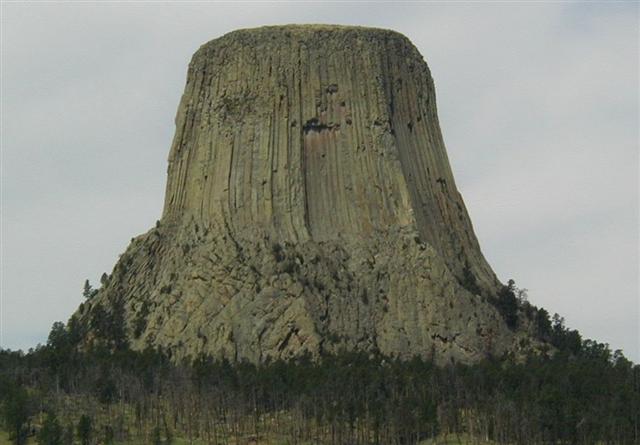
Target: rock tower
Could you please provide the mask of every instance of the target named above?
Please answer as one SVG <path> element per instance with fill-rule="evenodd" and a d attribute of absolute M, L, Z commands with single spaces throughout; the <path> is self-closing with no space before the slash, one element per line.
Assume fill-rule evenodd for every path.
<path fill-rule="evenodd" d="M 511 331 L 487 299 L 501 286 L 482 254 L 450 167 L 437 118 L 434 83 L 424 59 L 406 37 L 393 31 L 357 27 L 303 25 L 267 27 L 235 31 L 203 45 L 193 56 L 176 119 L 176 131 L 169 156 L 168 177 L 163 216 L 154 229 L 134 239 L 95 298 L 82 306 L 77 315 L 90 329 L 96 308 L 123 313 L 131 347 L 160 346 L 179 359 L 204 353 L 220 358 L 258 362 L 308 353 L 315 357 L 343 349 L 373 351 L 406 358 L 417 355 L 469 362 L 515 349 L 524 333 Z"/>

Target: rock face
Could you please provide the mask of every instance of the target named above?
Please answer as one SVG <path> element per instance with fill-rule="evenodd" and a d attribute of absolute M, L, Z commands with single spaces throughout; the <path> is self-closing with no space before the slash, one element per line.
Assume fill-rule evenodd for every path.
<path fill-rule="evenodd" d="M 510 331 L 494 307 L 485 300 L 501 286 L 481 252 L 461 196 L 456 188 L 438 122 L 433 81 L 421 55 L 405 36 L 386 30 L 351 27 L 304 25 L 238 30 L 201 46 L 189 65 L 186 88 L 176 116 L 176 132 L 169 157 L 168 179 L 162 219 L 153 230 L 133 240 L 96 297 L 79 309 L 78 316 L 91 327 L 92 314 L 99 306 L 107 311 L 122 310 L 132 347 L 161 346 L 178 358 L 193 357 L 200 353 L 252 362 L 294 357 L 307 352 L 315 356 L 343 349 L 373 351 L 404 357 L 418 355 L 469 362 L 516 349 L 525 333 Z M 474 294 L 461 285 L 474 280 Z"/>

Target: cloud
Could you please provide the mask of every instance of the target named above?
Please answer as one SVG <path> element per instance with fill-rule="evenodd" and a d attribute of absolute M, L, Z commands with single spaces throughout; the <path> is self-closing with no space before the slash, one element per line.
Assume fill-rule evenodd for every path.
<path fill-rule="evenodd" d="M 393 28 L 407 35 L 427 59 L 436 83 L 440 121 L 453 168 L 485 254 L 503 281 L 512 276 L 530 291 L 530 300 L 560 314 L 587 336 L 606 341 L 638 361 L 638 98 L 638 4 L 512 4 L 397 4 L 344 2 L 340 3 L 90 4 L 3 4 L 2 43 L 2 239 L 2 347 L 24 347 L 43 341 L 53 320 L 65 320 L 81 300 L 81 287 L 86 276 L 96 281 L 102 272 L 110 270 L 130 238 L 149 229 L 161 213 L 168 151 L 174 129 L 173 120 L 191 54 L 203 43 L 233 29 L 279 23 L 344 23 Z"/>

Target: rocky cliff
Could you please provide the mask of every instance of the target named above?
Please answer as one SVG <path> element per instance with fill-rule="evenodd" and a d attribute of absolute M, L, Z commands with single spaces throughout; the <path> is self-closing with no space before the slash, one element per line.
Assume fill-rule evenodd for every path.
<path fill-rule="evenodd" d="M 354 27 L 304 25 L 269 27 L 231 32 L 200 47 L 190 62 L 185 90 L 176 116 L 176 131 L 169 156 L 168 178 L 163 216 L 155 228 L 133 240 L 96 297 L 82 306 L 77 315 L 91 329 L 96 310 L 121 311 L 132 347 L 161 346 L 178 358 L 193 357 L 200 353 L 253 362 L 292 357 L 308 352 L 314 356 L 344 349 L 374 351 L 403 357 L 433 355 L 439 360 L 475 361 L 487 355 L 517 350 L 525 333 L 509 329 L 496 309 L 486 301 L 501 286 L 481 252 L 461 196 L 455 185 L 438 122 L 433 81 L 424 59 L 406 37 L 392 31 Z"/>

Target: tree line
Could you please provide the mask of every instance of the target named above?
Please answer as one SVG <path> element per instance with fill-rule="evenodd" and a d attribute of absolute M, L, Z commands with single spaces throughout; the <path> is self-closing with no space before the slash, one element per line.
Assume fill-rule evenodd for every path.
<path fill-rule="evenodd" d="M 90 348 L 81 345 L 87 329 L 72 317 L 68 324 L 54 323 L 46 344 L 27 352 L 0 350 L 0 411 L 2 423 L 12 442 L 21 445 L 32 435 L 39 444 L 53 445 L 126 443 L 173 444 L 178 438 L 201 444 L 281 443 L 360 444 L 414 444 L 439 436 L 462 436 L 500 444 L 640 444 L 640 367 L 627 360 L 620 351 L 612 352 L 607 345 L 582 338 L 577 331 L 566 328 L 561 316 L 550 318 L 544 309 L 530 308 L 517 298 L 516 288 L 510 283 L 495 300 L 507 316 L 513 312 L 511 298 L 516 298 L 516 310 L 532 311 L 540 337 L 547 339 L 557 352 L 548 356 L 532 356 L 520 362 L 508 357 L 489 357 L 474 365 L 451 363 L 441 366 L 419 357 L 406 361 L 371 353 L 344 352 L 314 360 L 307 356 L 289 362 L 275 361 L 259 365 L 229 362 L 204 356 L 177 364 L 163 349 L 130 350 L 124 334 L 124 319 L 116 311 L 96 311 L 92 316 L 92 333 L 103 341 L 94 342 Z"/>

